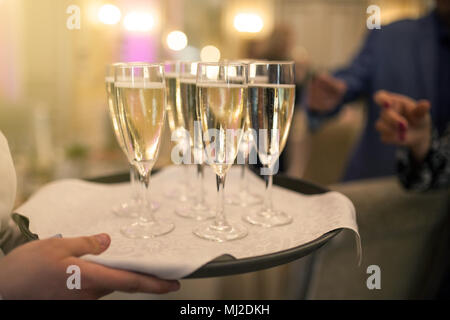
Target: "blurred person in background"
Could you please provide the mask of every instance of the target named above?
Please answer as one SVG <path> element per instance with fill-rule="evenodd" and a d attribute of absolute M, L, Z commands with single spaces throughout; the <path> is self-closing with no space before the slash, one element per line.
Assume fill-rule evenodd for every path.
<path fill-rule="evenodd" d="M 179 289 L 179 281 L 168 281 L 149 276 L 107 267 L 81 259 L 80 257 L 89 254 L 97 255 L 107 250 L 111 242 L 110 237 L 106 234 L 100 234 L 88 237 L 68 238 L 53 238 L 28 242 L 11 216 L 15 200 L 16 188 L 16 176 L 8 144 L 2 133 L 0 132 L 0 274 L 0 299 L 97 299 L 114 291 L 156 293 L 165 293 Z M 67 286 L 67 280 L 70 275 L 66 271 L 69 265 L 75 265 L 80 268 L 81 282 L 81 289 L 70 290 Z"/>
<path fill-rule="evenodd" d="M 375 123 L 381 114 L 373 98 L 376 91 L 383 90 L 407 96 L 414 100 L 427 99 L 431 105 L 430 120 L 439 135 L 443 135 L 450 117 L 450 0 L 436 0 L 436 9 L 426 16 L 416 20 L 404 20 L 370 31 L 361 50 L 347 68 L 336 71 L 333 75 L 323 73 L 315 76 L 308 87 L 306 97 L 306 103 L 310 130 L 314 131 L 326 120 L 338 114 L 343 105 L 364 96 L 368 97 L 367 122 L 359 142 L 354 150 L 343 177 L 343 181 L 392 175 L 395 173 L 395 146 L 382 143 L 376 132 Z"/>
<path fill-rule="evenodd" d="M 376 124 L 376 128 L 380 134 L 381 141 L 386 144 L 398 146 L 397 159 L 397 173 L 402 184 L 406 189 L 418 192 L 439 189 L 448 189 L 450 185 L 450 121 L 441 133 L 431 120 L 433 107 L 428 100 L 421 100 L 417 101 L 409 97 L 381 90 L 376 93 L 374 99 L 381 109 L 381 114 Z M 450 298 L 450 260 L 448 256 L 444 266 L 446 271 L 440 285 L 436 298 Z M 442 108 L 450 109 L 450 102 L 448 101 Z M 450 243 L 449 238 L 446 243 Z"/>

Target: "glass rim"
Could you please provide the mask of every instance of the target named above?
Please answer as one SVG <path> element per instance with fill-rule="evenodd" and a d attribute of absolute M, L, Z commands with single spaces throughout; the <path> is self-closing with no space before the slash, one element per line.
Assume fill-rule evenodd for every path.
<path fill-rule="evenodd" d="M 165 66 L 170 65 L 180 65 L 180 62 L 182 61 L 178 60 L 165 60 L 161 63 Z"/>
<path fill-rule="evenodd" d="M 106 65 L 108 66 L 106 67 L 114 67 L 120 65 L 127 64 L 124 62 L 114 62 Z"/>
<path fill-rule="evenodd" d="M 229 62 L 240 63 L 248 65 L 254 63 L 259 62 L 264 63 L 270 60 L 258 59 L 225 59 L 220 61 Z"/>
<path fill-rule="evenodd" d="M 125 64 L 115 66 L 115 69 L 124 69 L 128 68 L 145 67 L 152 67 L 150 68 L 159 67 L 163 67 L 165 66 L 161 63 L 156 63 L 138 62 L 131 62 L 127 63 L 123 63 Z"/>
<path fill-rule="evenodd" d="M 200 65 L 209 66 L 241 66 L 245 67 L 249 64 L 248 63 L 233 61 L 220 61 L 216 62 L 198 62 L 198 68 Z"/>
<path fill-rule="evenodd" d="M 251 64 L 252 65 L 295 65 L 295 61 L 291 60 L 267 60 L 265 61 L 258 61 L 250 62 L 249 65 Z"/>
<path fill-rule="evenodd" d="M 182 64 L 190 64 L 188 63 L 192 64 L 196 63 L 197 64 L 201 62 L 202 61 L 196 60 L 179 60 L 179 63 Z"/>
<path fill-rule="evenodd" d="M 198 66 L 201 61 L 195 60 L 189 61 L 191 60 L 180 60 L 180 68 L 179 75 L 180 79 L 184 80 L 188 80 L 196 79 L 197 74 Z M 188 66 L 189 66 L 189 72 L 184 68 Z"/>
<path fill-rule="evenodd" d="M 165 66 L 168 65 L 180 65 L 178 66 L 190 64 L 197 63 L 197 64 L 201 62 L 202 61 L 194 60 L 166 60 L 161 63 Z"/>

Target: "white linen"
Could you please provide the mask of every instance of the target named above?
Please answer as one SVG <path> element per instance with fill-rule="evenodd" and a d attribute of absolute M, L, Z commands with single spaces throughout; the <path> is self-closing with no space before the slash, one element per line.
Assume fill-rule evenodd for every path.
<path fill-rule="evenodd" d="M 359 249 L 360 243 L 355 210 L 350 200 L 340 193 L 330 192 L 320 195 L 306 196 L 274 185 L 273 196 L 274 207 L 294 215 L 293 224 L 268 229 L 247 224 L 250 233 L 246 238 L 225 243 L 218 243 L 197 238 L 191 231 L 199 222 L 179 217 L 173 211 L 179 203 L 163 197 L 163 189 L 170 184 L 175 184 L 183 174 L 180 167 L 172 166 L 153 176 L 151 183 L 153 198 L 162 204 L 156 215 L 159 218 L 171 219 L 176 225 L 175 230 L 169 234 L 149 240 L 139 239 L 128 239 L 120 234 L 120 227 L 132 221 L 126 218 L 118 218 L 110 211 L 113 205 L 126 200 L 130 195 L 128 183 L 110 185 L 91 183 L 79 180 L 64 180 L 54 182 L 44 187 L 16 211 L 30 218 L 30 230 L 43 238 L 59 233 L 66 237 L 70 237 L 107 232 L 112 236 L 111 247 L 100 256 L 86 256 L 87 259 L 110 266 L 151 274 L 167 279 L 179 279 L 189 274 L 215 258 L 224 254 L 228 254 L 238 258 L 257 256 L 291 248 L 309 242 L 334 229 L 345 228 L 352 230 L 356 234 Z M 215 179 L 211 170 L 206 170 L 205 184 L 208 202 L 215 206 Z M 238 190 L 240 168 L 234 168 L 228 175 L 225 189 L 228 194 Z M 244 223 L 240 218 L 248 209 L 227 205 L 226 209 L 229 220 Z M 264 182 L 255 175 L 251 174 L 249 184 L 254 192 L 264 192 Z"/>

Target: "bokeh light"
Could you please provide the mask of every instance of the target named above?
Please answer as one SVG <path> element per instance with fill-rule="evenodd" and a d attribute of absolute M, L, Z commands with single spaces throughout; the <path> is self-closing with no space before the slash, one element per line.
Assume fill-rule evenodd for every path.
<path fill-rule="evenodd" d="M 186 34 L 180 31 L 173 31 L 168 34 L 168 35 L 166 39 L 167 45 L 170 49 L 174 51 L 178 51 L 182 50 L 187 47 L 188 41 Z"/>
<path fill-rule="evenodd" d="M 258 14 L 252 13 L 239 13 L 235 16 L 234 21 L 234 25 L 235 29 L 239 32 L 253 33 L 257 33 L 261 31 L 263 29 L 264 25 L 263 20 Z"/>
<path fill-rule="evenodd" d="M 116 6 L 111 4 L 104 4 L 106 5 L 101 6 L 98 12 L 98 18 L 101 23 L 108 25 L 116 25 L 114 24 L 120 23 L 119 22 L 121 18 L 121 13 L 120 9 Z"/>
<path fill-rule="evenodd" d="M 212 45 L 207 45 L 201 49 L 200 56 L 202 61 L 211 62 L 216 62 L 220 60 L 221 55 L 220 50 L 216 47 Z"/>
<path fill-rule="evenodd" d="M 124 21 L 123 23 L 126 30 L 131 31 L 142 32 L 146 32 L 152 30 L 154 26 L 155 22 L 155 20 L 152 14 L 147 12 L 130 12 L 125 16 Z"/>

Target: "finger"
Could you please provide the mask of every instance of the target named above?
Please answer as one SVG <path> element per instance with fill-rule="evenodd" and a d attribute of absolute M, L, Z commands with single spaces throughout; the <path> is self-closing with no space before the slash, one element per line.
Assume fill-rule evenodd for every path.
<path fill-rule="evenodd" d="M 421 100 L 417 102 L 416 107 L 412 110 L 411 114 L 411 118 L 415 121 L 417 121 L 421 119 L 423 119 L 424 116 L 429 113 L 431 106 L 430 102 L 427 100 Z"/>
<path fill-rule="evenodd" d="M 393 127 L 389 124 L 384 121 L 384 120 L 381 119 L 377 121 L 375 125 L 376 130 L 381 134 L 379 135 L 388 135 L 388 136 L 397 134 L 398 129 Z"/>
<path fill-rule="evenodd" d="M 393 97 L 390 93 L 384 90 L 380 90 L 376 92 L 374 96 L 374 101 L 381 107 L 386 109 L 391 108 L 393 104 L 395 99 Z"/>
<path fill-rule="evenodd" d="M 386 124 L 394 129 L 402 128 L 400 129 L 405 131 L 408 127 L 408 121 L 401 115 L 393 109 L 388 109 L 381 112 L 381 118 Z"/>
<path fill-rule="evenodd" d="M 405 101 L 403 101 L 394 97 L 393 97 L 391 101 L 388 109 L 391 109 L 400 114 L 404 114 L 406 109 L 407 109 L 406 106 Z"/>
<path fill-rule="evenodd" d="M 410 104 L 416 104 L 416 101 L 408 96 L 396 93 L 391 93 L 392 96 L 396 99 L 404 102 Z"/>
<path fill-rule="evenodd" d="M 322 74 L 317 77 L 317 81 L 318 85 L 324 89 L 333 93 L 339 93 L 345 90 L 345 82 L 332 76 L 328 74 Z"/>
<path fill-rule="evenodd" d="M 317 80 L 313 80 L 309 86 L 309 90 L 307 97 L 307 103 L 308 107 L 312 110 L 321 111 L 324 109 L 322 103 L 323 99 L 321 96 L 321 89 L 318 87 Z"/>
<path fill-rule="evenodd" d="M 396 144 L 400 144 L 404 142 L 406 137 L 406 130 L 400 127 L 401 126 L 393 127 L 381 119 L 379 120 L 378 120 L 375 126 L 377 131 L 380 133 L 381 139 L 384 143 Z"/>
<path fill-rule="evenodd" d="M 410 122 L 412 121 L 412 113 L 415 108 L 417 103 L 413 100 L 407 97 L 403 96 L 399 97 L 401 98 L 396 98 L 396 102 L 398 106 L 397 110 L 400 113 Z"/>
<path fill-rule="evenodd" d="M 82 261 L 84 262 L 80 262 L 82 272 L 89 282 L 89 289 L 94 290 L 108 290 L 128 292 L 157 293 L 159 294 L 166 293 L 178 290 L 180 286 L 179 282 L 175 280 L 164 280 L 151 276 L 149 276 L 123 270 L 109 268 L 98 264 Z"/>
<path fill-rule="evenodd" d="M 307 91 L 307 105 L 310 106 L 312 105 L 314 101 L 316 88 L 315 87 L 315 80 L 312 80 L 311 83 L 308 84 Z"/>
<path fill-rule="evenodd" d="M 103 233 L 96 235 L 87 237 L 67 238 L 60 239 L 62 246 L 67 249 L 70 255 L 78 257 L 88 254 L 92 254 L 97 255 L 105 251 L 109 247 L 111 240 L 108 234 Z"/>

